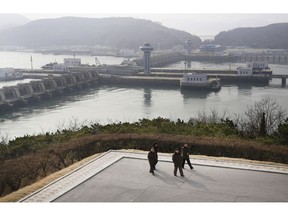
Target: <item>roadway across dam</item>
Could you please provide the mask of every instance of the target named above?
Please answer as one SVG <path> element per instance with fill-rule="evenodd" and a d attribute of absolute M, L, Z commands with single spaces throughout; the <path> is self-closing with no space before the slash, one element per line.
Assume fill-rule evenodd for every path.
<path fill-rule="evenodd" d="M 159 153 L 159 160 L 154 176 L 149 173 L 149 167 L 147 157 L 147 152 L 115 151 L 111 150 L 85 164 L 81 167 L 20 200 L 20 202 L 288 202 L 288 167 L 284 164 L 278 164 L 265 162 L 219 158 L 215 158 L 194 156 L 190 157 L 195 170 L 189 170 L 187 164 L 184 170 L 185 177 L 175 177 L 173 174 L 173 164 L 171 160 L 172 154 L 163 153 Z"/>

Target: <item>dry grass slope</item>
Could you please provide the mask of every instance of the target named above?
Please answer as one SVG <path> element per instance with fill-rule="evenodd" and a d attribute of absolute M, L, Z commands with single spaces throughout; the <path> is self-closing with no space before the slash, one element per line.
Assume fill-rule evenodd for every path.
<path fill-rule="evenodd" d="M 30 185 L 20 189 L 5 196 L 4 197 L 0 198 L 0 202 L 16 202 L 21 199 L 30 194 L 45 186 L 50 183 L 72 171 L 102 154 L 99 153 L 94 155 L 93 155 L 82 160 L 74 164 L 70 165 L 70 166 L 50 175 Z"/>

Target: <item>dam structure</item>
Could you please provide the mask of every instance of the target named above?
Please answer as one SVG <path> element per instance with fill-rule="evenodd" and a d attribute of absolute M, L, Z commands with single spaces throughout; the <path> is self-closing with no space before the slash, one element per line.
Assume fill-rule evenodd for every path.
<path fill-rule="evenodd" d="M 238 57 L 236 56 L 217 56 L 209 54 L 196 53 L 186 54 L 188 53 L 176 52 L 166 52 L 159 54 L 151 55 L 150 60 L 150 66 L 153 67 L 164 67 L 170 64 L 176 63 L 182 61 L 202 61 L 221 62 L 237 62 Z M 133 60 L 137 66 L 139 66 L 143 67 L 145 64 L 144 60 L 142 58 L 138 58 Z"/>
<path fill-rule="evenodd" d="M 250 64 L 263 64 L 266 68 L 257 69 L 241 68 L 242 72 L 238 70 L 217 70 L 164 68 L 163 67 L 172 63 L 191 60 L 195 58 L 194 54 L 189 55 L 178 52 L 170 52 L 159 55 L 151 56 L 153 48 L 148 42 L 139 48 L 144 52 L 143 59 L 134 59 L 132 65 L 102 65 L 94 66 L 84 65 L 77 59 L 77 65 L 73 64 L 71 67 L 64 64 L 51 65 L 52 69 L 32 70 L 25 70 L 17 69 L 22 73 L 24 78 L 37 79 L 28 83 L 23 83 L 13 86 L 7 86 L 0 89 L 0 110 L 8 110 L 12 107 L 17 107 L 17 105 L 26 104 L 32 101 L 39 100 L 44 97 L 49 97 L 89 85 L 96 83 L 107 85 L 122 84 L 130 86 L 134 85 L 141 86 L 146 85 L 163 86 L 167 86 L 175 88 L 180 88 L 180 81 L 184 74 L 191 73 L 207 74 L 207 78 L 219 78 L 223 84 L 229 84 L 248 83 L 252 85 L 256 84 L 267 86 L 271 79 L 281 79 L 282 88 L 286 86 L 286 82 L 288 75 L 278 74 L 273 74 L 266 61 L 258 62 L 248 62 L 246 67 L 255 67 Z M 186 53 L 190 54 L 191 44 L 187 42 L 188 49 Z"/>
<path fill-rule="evenodd" d="M 241 62 L 254 61 L 266 61 L 270 63 L 281 64 L 287 64 L 288 62 L 288 54 L 255 54 L 251 53 L 253 54 L 244 54 L 237 56 L 237 61 Z"/>
<path fill-rule="evenodd" d="M 61 75 L 56 74 L 47 76 L 39 80 L 34 80 L 27 83 L 22 83 L 14 86 L 10 86 L 4 87 L 0 90 L 0 110 L 6 110 L 12 107 L 29 103 L 30 102 L 41 99 L 45 97 L 51 97 L 58 94 L 62 94 L 66 92 L 72 91 L 74 89 L 81 88 L 85 86 L 89 86 L 98 82 L 99 80 L 99 76 L 97 72 L 91 70 L 91 71 L 82 72 L 80 73 L 74 72 Z"/>

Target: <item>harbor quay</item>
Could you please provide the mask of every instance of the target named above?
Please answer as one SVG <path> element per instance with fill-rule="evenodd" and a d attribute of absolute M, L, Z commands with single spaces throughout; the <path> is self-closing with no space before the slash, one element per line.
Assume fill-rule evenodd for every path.
<path fill-rule="evenodd" d="M 129 71 L 124 68 L 116 70 L 106 67 L 104 71 L 103 68 L 83 68 L 77 72 L 59 73 L 52 74 L 51 72 L 44 71 L 25 73 L 24 77 L 29 78 L 40 79 L 25 83 L 19 84 L 15 86 L 7 86 L 0 89 L 0 109 L 3 110 L 12 109 L 10 108 L 25 105 L 32 101 L 37 101 L 44 97 L 50 97 L 70 91 L 97 83 L 100 84 L 121 84 L 131 86 L 143 86 L 147 85 L 152 86 L 166 86 L 176 88 L 180 88 L 180 82 L 184 74 L 191 72 L 197 74 L 206 74 L 208 79 L 212 78 L 216 78 L 220 79 L 222 84 L 230 84 L 247 83 L 253 85 L 268 85 L 271 78 L 275 78 L 282 79 L 282 86 L 286 86 L 287 75 L 268 74 L 264 75 L 240 76 L 234 71 L 230 71 L 227 73 L 218 70 L 197 70 L 197 72 L 187 70 L 186 73 L 176 69 L 154 69 L 147 75 L 143 72 L 136 72 L 132 70 Z"/>

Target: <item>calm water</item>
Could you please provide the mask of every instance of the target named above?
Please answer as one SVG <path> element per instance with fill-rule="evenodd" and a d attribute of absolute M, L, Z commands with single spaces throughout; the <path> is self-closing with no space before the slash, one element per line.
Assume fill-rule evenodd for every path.
<path fill-rule="evenodd" d="M 2 136 L 8 135 L 9 139 L 27 134 L 35 134 L 69 127 L 72 121 L 78 124 L 91 122 L 107 123 L 123 121 L 133 122 L 141 118 L 153 118 L 159 116 L 176 120 L 178 118 L 186 120 L 192 117 L 196 117 L 199 111 L 217 109 L 220 113 L 226 111 L 231 115 L 235 113 L 243 113 L 249 105 L 265 96 L 275 97 L 281 105 L 288 108 L 288 88 L 281 88 L 281 84 L 280 80 L 272 80 L 269 86 L 261 87 L 257 87 L 249 85 L 235 86 L 237 85 L 225 86 L 217 93 L 191 92 L 182 93 L 178 88 L 172 89 L 165 88 L 135 87 L 131 88 L 120 86 L 109 86 L 105 85 L 83 90 L 76 93 L 44 101 L 39 104 L 19 109 L 11 114 L 2 114 L 0 117 L 0 131 Z M 0 52 L 0 67 L 10 67 L 29 68 L 30 53 L 22 53 L 12 52 L 7 54 L 7 52 Z M 191 68 L 204 68 L 233 69 L 244 64 L 239 63 L 227 64 L 215 64 L 196 62 L 192 62 Z M 53 61 L 57 57 L 61 62 L 64 56 L 41 55 L 37 54 L 41 59 L 38 67 L 40 67 L 48 62 Z M 270 65 L 274 72 L 278 74 L 288 74 L 288 65 Z M 98 57 L 108 64 L 119 64 L 124 58 L 108 57 Z M 81 57 L 84 64 L 86 58 L 88 63 L 93 64 L 94 58 L 89 56 Z M 4 85 L 14 85 L 17 81 L 5 82 L 7 83 L 0 82 L 0 88 Z M 184 62 L 171 65 L 171 67 L 184 68 Z M 1 62 L 4 58 L 9 59 L 10 64 Z M 13 62 L 10 58 L 11 55 L 15 57 Z M 24 80 L 20 82 L 28 82 L 31 80 Z M 92 62 L 88 62 L 89 58 Z M 23 57 L 18 59 L 19 56 Z"/>

